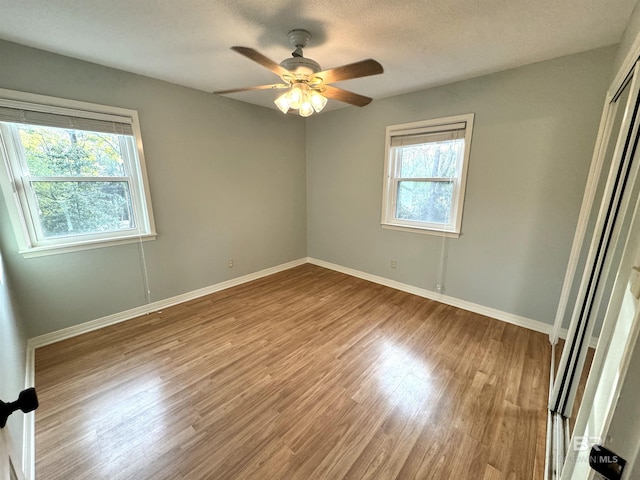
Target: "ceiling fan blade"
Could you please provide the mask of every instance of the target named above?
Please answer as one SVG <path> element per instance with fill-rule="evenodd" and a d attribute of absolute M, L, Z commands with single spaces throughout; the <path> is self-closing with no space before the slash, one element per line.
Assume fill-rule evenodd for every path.
<path fill-rule="evenodd" d="M 290 75 L 290 72 L 286 69 L 255 50 L 248 47 L 234 46 L 230 48 L 236 52 L 244 56 L 270 70 L 274 73 L 279 76 L 286 75 Z"/>
<path fill-rule="evenodd" d="M 313 75 L 322 78 L 325 84 L 330 83 L 373 75 L 380 74 L 384 72 L 382 65 L 373 59 L 365 60 L 323 71 L 321 71 Z"/>
<path fill-rule="evenodd" d="M 252 87 L 238 88 L 219 91 L 214 91 L 213 94 L 227 94 L 246 91 L 261 90 L 274 89 L 278 89 L 289 88 L 289 85 L 285 84 L 271 84 L 269 85 L 254 86 Z"/>
<path fill-rule="evenodd" d="M 321 93 L 325 97 L 337 100 L 353 105 L 361 107 L 368 105 L 373 99 L 362 95 L 361 95 L 336 87 L 328 85 L 323 85 Z"/>

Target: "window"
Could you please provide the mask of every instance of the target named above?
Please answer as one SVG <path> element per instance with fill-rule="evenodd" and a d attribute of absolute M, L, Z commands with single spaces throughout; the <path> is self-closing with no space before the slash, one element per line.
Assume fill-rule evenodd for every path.
<path fill-rule="evenodd" d="M 25 256 L 57 253 L 155 238 L 155 233 L 136 111 L 0 90 L 0 151 L 4 160 L 2 172 L 2 187 L 21 252 Z"/>
<path fill-rule="evenodd" d="M 462 216 L 467 167 L 474 115 L 468 114 L 459 116 L 391 126 L 386 128 L 386 149 L 385 174 L 383 192 L 382 227 L 425 233 L 433 233 L 457 237 L 461 231 Z"/>

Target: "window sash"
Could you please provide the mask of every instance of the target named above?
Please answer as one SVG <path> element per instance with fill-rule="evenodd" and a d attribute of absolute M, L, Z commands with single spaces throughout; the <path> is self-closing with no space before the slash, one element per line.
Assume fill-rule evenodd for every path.
<path fill-rule="evenodd" d="M 390 167 L 390 171 L 393 178 L 412 178 L 410 177 L 402 177 L 401 174 L 402 167 L 403 147 L 418 145 L 427 145 L 430 143 L 439 143 L 450 140 L 464 139 L 464 136 L 457 138 L 438 139 L 433 141 L 414 143 L 410 143 L 400 146 L 391 146 L 388 154 L 392 164 Z M 460 172 L 464 158 L 466 146 L 466 142 L 464 142 L 459 156 L 457 159 L 456 168 L 456 172 Z M 452 178 L 450 177 L 432 177 L 435 178 Z M 390 137 L 392 142 L 394 137 Z M 402 136 L 397 138 L 403 138 Z M 420 178 L 419 176 L 414 178 Z M 464 131 L 462 131 L 463 135 Z M 421 137 L 419 136 L 415 138 Z"/>
<path fill-rule="evenodd" d="M 0 187 L 6 203 L 9 218 L 15 234 L 19 253 L 25 258 L 77 251 L 156 239 L 156 232 L 146 170 L 138 113 L 134 110 L 4 89 L 0 89 L 0 104 L 6 117 L 0 121 L 0 169 Z M 6 122 L 12 120 L 17 125 L 28 118 L 31 124 L 38 124 L 37 118 L 48 119 L 45 126 L 58 127 L 119 135 L 123 146 L 121 152 L 125 169 L 122 173 L 114 172 L 118 176 L 129 176 L 126 196 L 133 204 L 130 210 L 135 216 L 137 229 L 129 232 L 108 232 L 104 234 L 83 235 L 77 238 L 65 237 L 56 242 L 37 241 L 23 184 L 27 177 L 13 141 Z M 72 181 L 88 181 L 88 177 L 79 176 Z M 20 110 L 33 112 L 31 117 L 24 116 Z M 104 181 L 118 180 L 115 176 Z"/>
<path fill-rule="evenodd" d="M 44 176 L 33 176 L 29 175 L 24 177 L 27 181 L 34 182 L 129 182 L 131 177 L 115 176 Z"/>
<path fill-rule="evenodd" d="M 455 182 L 457 179 L 457 177 L 392 177 L 396 181 L 403 181 L 424 182 Z"/>
<path fill-rule="evenodd" d="M 424 135 L 419 133 L 408 135 L 400 135 L 396 137 L 391 137 L 391 143 L 396 139 L 405 140 L 409 139 L 411 141 L 397 146 L 392 146 L 390 155 L 393 162 L 391 180 L 393 184 L 392 189 L 392 201 L 389 207 L 389 216 L 396 224 L 403 224 L 436 230 L 442 230 L 449 231 L 455 228 L 454 222 L 457 210 L 457 199 L 459 191 L 459 177 L 399 177 L 402 165 L 402 147 L 414 145 L 421 145 L 459 139 L 464 139 L 464 130 L 458 130 L 452 132 L 446 131 L 430 132 Z M 398 192 L 402 181 L 409 182 L 442 182 L 453 183 L 452 187 L 449 212 L 447 222 L 429 222 L 399 218 L 397 214 L 398 204 Z M 460 171 L 466 145 L 457 159 L 456 172 Z M 465 122 L 460 124 L 455 124 L 457 129 L 461 124 L 464 129 Z M 427 141 L 414 142 L 418 138 Z"/>
<path fill-rule="evenodd" d="M 430 230 L 434 233 L 449 234 L 456 236 L 460 234 L 467 166 L 474 114 L 463 115 L 430 121 L 391 126 L 387 127 L 386 157 L 385 176 L 383 196 L 382 224 L 392 228 L 399 227 L 415 228 L 427 234 Z M 452 183 L 450 209 L 446 223 L 437 223 L 409 220 L 397 216 L 399 186 L 401 182 L 443 182 Z M 464 139 L 464 144 L 457 159 L 456 169 L 457 177 L 412 177 L 400 176 L 402 147 L 414 145 L 443 142 L 457 139 Z"/>
<path fill-rule="evenodd" d="M 143 211 L 142 198 L 143 193 L 137 185 L 139 180 L 136 169 L 132 164 L 132 155 L 135 155 L 135 140 L 133 136 L 125 135 L 120 135 L 121 149 L 124 171 L 128 176 L 42 176 L 30 175 L 22 143 L 17 130 L 17 123 L 0 123 L 0 130 L 4 139 L 5 155 L 8 160 L 8 166 L 13 173 L 13 183 L 15 194 L 19 198 L 18 202 L 21 213 L 21 222 L 26 232 L 27 248 L 55 246 L 78 242 L 90 242 L 128 237 L 135 234 L 141 234 L 152 233 Z M 54 183 L 73 182 L 109 182 L 118 183 L 126 182 L 129 190 L 130 211 L 132 216 L 133 228 L 118 229 L 101 232 L 86 232 L 46 237 L 42 228 L 42 218 L 39 212 L 39 203 L 33 184 L 35 182 L 50 182 Z"/>
<path fill-rule="evenodd" d="M 138 214 L 135 207 L 134 192 L 132 183 L 130 177 L 61 177 L 29 177 L 22 180 L 22 184 L 27 201 L 27 207 L 30 211 L 30 220 L 33 226 L 38 245 L 42 245 L 59 243 L 62 239 L 77 238 L 93 238 L 97 236 L 103 238 L 118 236 L 129 235 L 133 232 L 138 230 Z M 43 216 L 39 214 L 40 204 L 36 190 L 32 184 L 37 183 L 97 183 L 95 182 L 108 183 L 126 183 L 128 191 L 129 201 L 127 206 L 131 217 L 131 227 L 114 229 L 102 231 L 93 231 L 47 236 L 43 229 Z"/>
<path fill-rule="evenodd" d="M 392 197 L 389 207 L 389 215 L 392 219 L 393 223 L 405 225 L 403 224 L 435 230 L 439 230 L 450 231 L 455 226 L 452 221 L 455 217 L 454 213 L 457 206 L 456 202 L 457 186 L 457 178 L 450 178 L 418 179 L 417 181 L 426 183 L 441 182 L 452 183 L 451 202 L 448 215 L 448 221 L 445 223 L 421 221 L 402 218 L 397 217 L 398 199 L 398 194 L 401 182 L 413 182 L 417 180 L 413 178 L 393 178 Z"/>

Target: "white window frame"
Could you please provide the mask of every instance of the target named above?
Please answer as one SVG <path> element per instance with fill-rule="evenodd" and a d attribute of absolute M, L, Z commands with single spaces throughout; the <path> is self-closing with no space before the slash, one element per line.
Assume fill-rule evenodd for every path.
<path fill-rule="evenodd" d="M 419 233 L 452 237 L 458 238 L 461 233 L 463 210 L 467 175 L 474 118 L 474 113 L 388 126 L 386 130 L 384 178 L 383 182 L 382 211 L 381 224 L 383 228 Z M 399 163 L 393 154 L 391 144 L 394 137 L 443 133 L 461 129 L 464 128 L 464 152 L 459 160 L 459 164 L 457 169 L 458 175 L 447 180 L 453 181 L 452 204 L 450 220 L 448 224 L 431 223 L 407 220 L 396 217 L 396 202 L 398 186 L 400 181 L 399 172 Z M 412 180 L 424 181 L 443 180 L 441 179 L 420 179 Z"/>
<path fill-rule="evenodd" d="M 15 135 L 15 130 L 0 124 L 0 155 L 2 162 L 0 169 L 0 184 L 18 245 L 19 252 L 26 258 L 152 240 L 157 236 L 151 202 L 138 115 L 136 111 L 127 109 L 8 90 L 0 88 L 0 107 L 20 108 L 24 110 L 106 121 L 112 121 L 130 125 L 133 135 L 133 142 L 121 142 L 126 175 L 122 177 L 89 177 L 82 177 L 82 181 L 120 181 L 128 183 L 135 220 L 135 228 L 119 231 L 45 238 L 40 231 L 39 221 L 31 213 L 35 205 L 31 187 L 24 187 L 27 182 L 36 180 L 69 181 L 78 179 L 63 177 L 28 177 L 23 155 L 16 151 L 20 141 Z"/>

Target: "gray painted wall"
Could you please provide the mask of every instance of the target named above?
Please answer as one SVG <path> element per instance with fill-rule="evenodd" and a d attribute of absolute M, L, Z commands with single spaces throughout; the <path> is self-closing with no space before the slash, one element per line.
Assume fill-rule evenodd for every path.
<path fill-rule="evenodd" d="M 632 46 L 640 32 L 640 3 L 638 3 L 634 9 L 619 44 L 619 48 L 616 54 L 616 58 L 613 71 L 614 76 L 618 72 L 630 51 Z"/>
<path fill-rule="evenodd" d="M 26 332 L 19 312 L 11 293 L 10 279 L 7 274 L 2 256 L 0 254 L 0 400 L 7 402 L 16 400 L 19 393 L 23 390 L 25 385 L 26 359 L 26 345 L 27 341 Z M 19 459 L 22 454 L 23 428 L 24 415 L 20 412 L 16 412 L 9 418 L 7 426 L 16 451 Z"/>
<path fill-rule="evenodd" d="M 134 109 L 139 113 L 158 240 L 144 243 L 152 301 L 163 299 L 303 257 L 306 253 L 305 125 L 301 118 L 284 116 L 278 112 L 54 54 L 6 42 L 0 42 L 0 88 L 4 88 Z M 0 204 L 0 240 L 30 336 L 43 334 L 145 304 L 138 244 L 126 245 L 44 257 L 25 259 L 19 255 L 4 204 Z M 235 259 L 235 268 L 227 268 L 227 259 Z"/>
<path fill-rule="evenodd" d="M 461 238 L 447 240 L 445 294 L 551 324 L 554 316 L 595 140 L 604 95 L 610 79 L 615 46 L 575 55 L 411 94 L 379 100 L 364 109 L 348 108 L 312 117 L 305 122 L 265 109 L 93 64 L 0 41 L 0 87 L 135 109 L 139 112 L 159 239 L 144 244 L 153 301 L 162 299 L 308 255 L 434 291 L 437 280 L 443 241 L 440 237 L 385 230 L 380 227 L 384 132 L 386 125 L 472 112 L 476 114 Z M 141 305 L 145 302 L 138 244 L 28 259 L 18 255 L 4 205 L 0 204 L 0 240 L 30 336 L 43 334 Z M 398 260 L 398 270 L 389 269 L 390 259 Z M 230 257 L 237 263 L 232 271 L 226 267 Z"/>
<path fill-rule="evenodd" d="M 307 211 L 309 256 L 435 291 L 443 242 L 441 237 L 381 229 L 380 222 L 385 129 L 387 125 L 468 113 L 476 113 L 471 151 L 461 238 L 447 240 L 448 256 L 445 273 L 445 293 L 457 298 L 548 323 L 553 323 L 594 146 L 605 93 L 609 84 L 616 47 L 608 47 L 423 91 L 376 101 L 362 109 L 349 108 L 311 117 L 307 123 Z M 390 269 L 390 259 L 397 259 L 397 270 Z"/>

